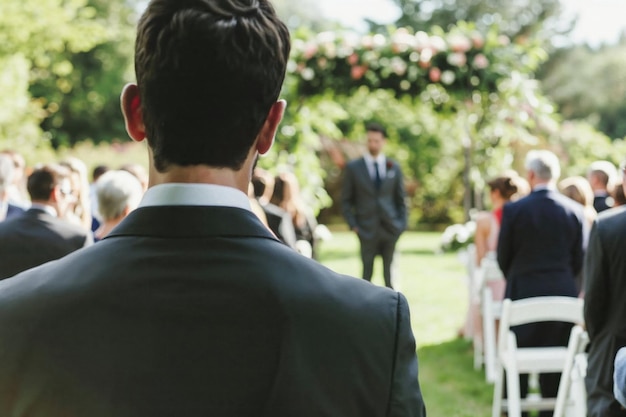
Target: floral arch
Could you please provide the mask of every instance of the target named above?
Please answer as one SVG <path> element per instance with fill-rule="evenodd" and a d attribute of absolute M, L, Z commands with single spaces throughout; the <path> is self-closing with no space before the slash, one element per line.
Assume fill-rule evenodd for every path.
<path fill-rule="evenodd" d="M 453 118 L 458 126 L 456 151 L 451 158 L 457 160 L 463 174 L 464 212 L 469 213 L 472 183 L 479 181 L 481 174 L 488 174 L 486 165 L 505 159 L 496 154 L 507 147 L 508 141 L 533 140 L 537 126 L 548 124 L 554 109 L 541 95 L 533 81 L 535 68 L 548 56 L 538 44 L 518 39 L 512 40 L 493 29 L 484 34 L 477 31 L 472 24 L 461 22 L 446 32 L 439 28 L 433 28 L 432 33 L 414 32 L 407 28 L 390 29 L 388 35 L 377 34 L 359 35 L 350 32 L 296 33 L 293 40 L 285 92 L 291 114 L 286 116 L 288 127 L 282 148 L 285 154 L 297 154 L 299 176 L 309 183 L 317 172 L 321 179 L 326 175 L 314 153 L 320 148 L 319 135 L 340 139 L 345 135 L 337 120 L 328 115 L 328 102 L 368 91 L 373 94 L 378 90 L 390 92 L 398 101 L 416 103 L 413 111 L 417 114 L 427 106 L 442 117 Z M 403 142 L 408 148 L 406 167 L 418 167 L 413 172 L 416 182 L 423 185 L 434 166 L 421 164 L 424 152 L 417 152 L 425 143 L 413 138 Z M 316 190 L 308 191 L 318 199 L 324 183 L 319 179 Z M 324 110 L 314 109 L 323 99 Z M 429 160 L 444 160 L 439 154 Z"/>
<path fill-rule="evenodd" d="M 461 23 L 448 32 L 435 28 L 432 34 L 421 32 L 413 33 L 407 28 L 393 29 L 389 35 L 375 34 L 360 36 L 353 33 L 325 32 L 304 39 L 298 38 L 294 41 L 289 71 L 297 80 L 296 95 L 311 96 L 330 89 L 337 94 L 348 94 L 358 87 L 366 86 L 372 89 L 380 88 L 393 90 L 398 95 L 420 95 L 437 103 L 447 102 L 450 97 L 464 99 L 471 98 L 473 92 L 488 93 L 497 92 L 500 81 L 511 78 L 515 74 L 529 76 L 546 56 L 544 51 L 536 45 L 513 43 L 507 36 L 499 34 L 495 28 L 486 34 L 481 34 L 468 24 Z"/>

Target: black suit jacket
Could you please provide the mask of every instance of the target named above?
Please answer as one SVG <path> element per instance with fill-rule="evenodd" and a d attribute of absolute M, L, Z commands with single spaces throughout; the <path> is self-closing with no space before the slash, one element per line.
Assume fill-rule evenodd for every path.
<path fill-rule="evenodd" d="M 276 240 L 251 212 L 233 207 L 143 207 L 132 212 L 111 234 L 96 245 L 0 283 L 0 415 L 4 417 L 76 417 L 285 416 L 425 416 L 417 375 L 417 361 L 406 299 L 400 294 L 350 277 L 339 275 L 300 255 Z"/>
<path fill-rule="evenodd" d="M 0 223 L 0 279 L 8 278 L 18 273 L 52 260 L 60 258 L 70 253 L 93 243 L 93 238 L 91 234 L 83 229 L 64 220 L 55 217 L 42 210 L 35 208 L 31 208 L 21 215 Z"/>
<path fill-rule="evenodd" d="M 592 229 L 584 265 L 585 291 L 585 320 L 591 343 L 589 348 L 587 376 L 586 378 L 588 394 L 588 415 L 592 417 L 607 416 L 626 416 L 626 411 L 621 410 L 613 395 L 613 362 L 618 349 L 626 345 L 626 257 L 624 252 L 626 248 L 626 207 L 619 207 L 602 213 L 596 220 Z"/>
<path fill-rule="evenodd" d="M 7 211 L 5 221 L 18 216 L 22 215 L 25 211 L 24 209 L 18 206 L 9 203 L 7 207 Z"/>
<path fill-rule="evenodd" d="M 597 213 L 610 209 L 611 207 L 608 203 L 608 201 L 612 201 L 612 200 L 608 194 L 603 194 L 605 195 L 596 195 L 594 198 L 593 203 L 594 209 L 595 209 Z"/>
<path fill-rule="evenodd" d="M 558 295 L 563 296 L 577 296 L 575 276 L 581 269 L 583 260 L 583 226 L 584 218 L 582 206 L 553 190 L 539 190 L 513 203 L 508 203 L 504 207 L 497 251 L 499 264 L 507 281 L 506 297 L 514 300 L 536 296 Z"/>

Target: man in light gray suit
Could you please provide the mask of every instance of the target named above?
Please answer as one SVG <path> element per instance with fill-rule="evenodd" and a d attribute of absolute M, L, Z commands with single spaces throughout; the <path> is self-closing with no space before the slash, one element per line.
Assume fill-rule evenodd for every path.
<path fill-rule="evenodd" d="M 371 281 L 375 256 L 381 255 L 383 260 L 383 273 L 386 287 L 394 288 L 393 261 L 396 244 L 401 233 L 407 228 L 407 213 L 402 173 L 398 164 L 384 156 L 383 151 L 386 140 L 386 130 L 378 124 L 370 124 L 366 127 L 368 152 L 363 157 L 350 162 L 345 169 L 342 193 L 342 206 L 344 216 L 349 226 L 359 237 L 361 257 L 363 265 L 363 279 Z"/>

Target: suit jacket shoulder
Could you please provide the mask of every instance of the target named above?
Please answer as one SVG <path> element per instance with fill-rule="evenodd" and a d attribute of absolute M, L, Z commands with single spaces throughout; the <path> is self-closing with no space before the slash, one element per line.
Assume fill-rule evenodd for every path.
<path fill-rule="evenodd" d="M 0 283 L 0 408 L 0 415 L 12 415 L 15 403 L 27 408 L 33 417 L 76 415 L 129 417 L 138 415 L 165 416 L 190 414 L 208 409 L 220 415 L 315 416 L 333 414 L 345 416 L 424 416 L 424 408 L 417 380 L 417 362 L 406 300 L 400 294 L 332 271 L 282 245 L 249 211 L 220 207 L 147 207 L 134 210 L 110 235 L 97 244 Z M 16 393 L 15 380 L 23 381 Z"/>

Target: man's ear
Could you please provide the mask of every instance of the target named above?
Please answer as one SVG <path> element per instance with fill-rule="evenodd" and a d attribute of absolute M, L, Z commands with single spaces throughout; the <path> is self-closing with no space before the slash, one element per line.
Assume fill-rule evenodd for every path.
<path fill-rule="evenodd" d="M 273 144 L 276 132 L 281 121 L 287 104 L 285 100 L 279 100 L 273 104 L 269 112 L 265 122 L 257 138 L 257 150 L 260 154 L 264 154 L 268 152 Z"/>
<path fill-rule="evenodd" d="M 121 109 L 124 117 L 126 129 L 130 137 L 135 141 L 140 142 L 146 138 L 145 126 L 143 122 L 143 117 L 141 107 L 141 101 L 138 86 L 135 84 L 127 84 L 124 88 L 121 95 Z"/>

